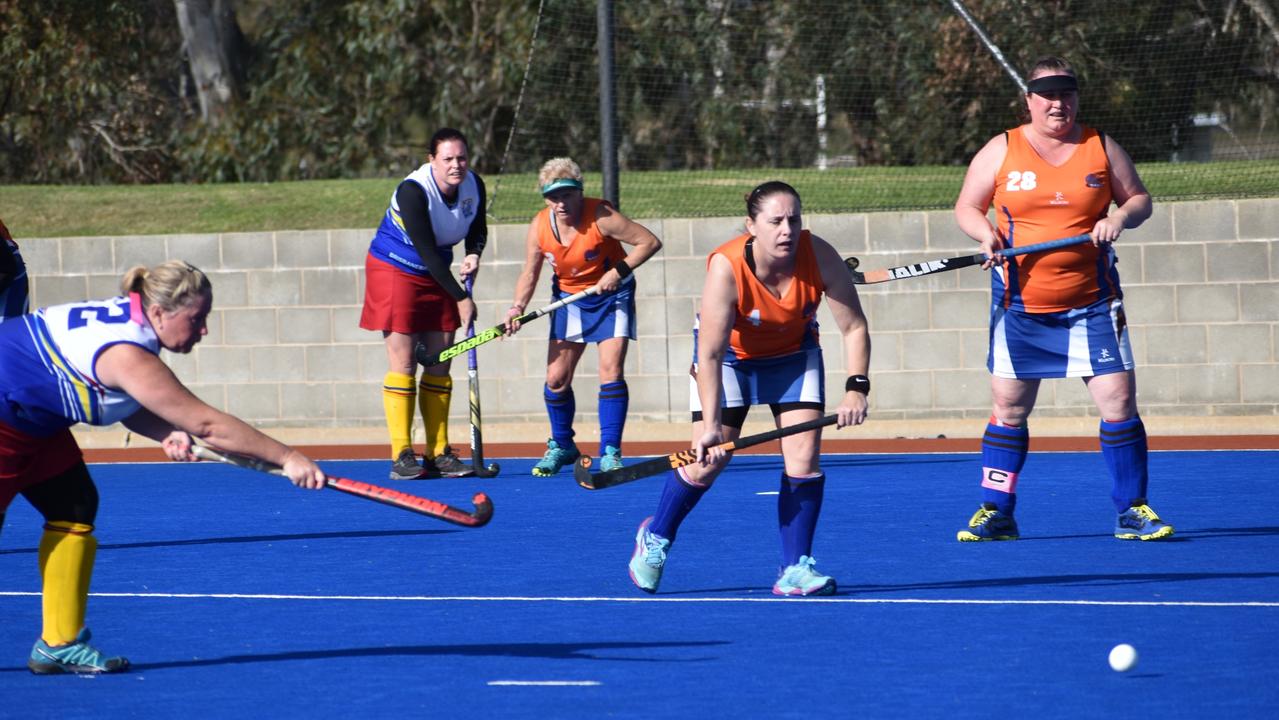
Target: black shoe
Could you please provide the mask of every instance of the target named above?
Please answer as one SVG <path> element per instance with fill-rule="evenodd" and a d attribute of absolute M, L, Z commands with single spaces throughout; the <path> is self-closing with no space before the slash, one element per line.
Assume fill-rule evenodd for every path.
<path fill-rule="evenodd" d="M 444 453 L 436 457 L 431 461 L 441 477 L 462 477 L 471 475 L 475 472 L 471 466 L 460 460 L 451 447 L 446 447 Z"/>
<path fill-rule="evenodd" d="M 393 465 L 389 474 L 389 480 L 413 480 L 422 477 L 425 473 L 426 469 L 418 463 L 415 453 L 411 448 L 405 448 L 399 455 Z"/>

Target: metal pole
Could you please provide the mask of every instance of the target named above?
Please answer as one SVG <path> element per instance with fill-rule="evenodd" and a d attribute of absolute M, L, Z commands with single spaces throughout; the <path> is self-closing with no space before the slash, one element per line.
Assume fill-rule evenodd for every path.
<path fill-rule="evenodd" d="M 603 198 L 620 208 L 616 130 L 615 76 L 613 43 L 614 29 L 612 0 L 597 0 L 598 61 L 600 78 L 600 129 L 601 167 L 603 178 Z"/>
<path fill-rule="evenodd" d="M 1027 82 L 1009 65 L 1002 52 L 992 41 L 968 10 L 961 0 L 950 0 L 951 4 L 955 10 L 965 21 L 987 48 L 997 62 L 1017 85 L 1023 94 L 1027 92 Z"/>

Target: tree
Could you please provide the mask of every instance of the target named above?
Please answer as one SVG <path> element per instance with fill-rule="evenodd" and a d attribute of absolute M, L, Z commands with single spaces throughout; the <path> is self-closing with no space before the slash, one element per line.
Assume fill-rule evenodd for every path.
<path fill-rule="evenodd" d="M 173 0 L 183 41 L 183 46 L 198 95 L 202 120 L 215 126 L 238 95 L 242 72 L 241 60 L 246 48 L 235 16 L 232 0 Z"/>

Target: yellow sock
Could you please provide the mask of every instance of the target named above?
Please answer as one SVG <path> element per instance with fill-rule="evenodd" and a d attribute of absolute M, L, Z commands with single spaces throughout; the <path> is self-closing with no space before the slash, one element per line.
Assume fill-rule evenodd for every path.
<path fill-rule="evenodd" d="M 425 452 L 426 458 L 433 458 L 443 454 L 448 444 L 447 422 L 453 382 L 451 376 L 435 376 L 423 374 L 420 381 L 418 399 L 425 427 L 426 448 Z"/>
<path fill-rule="evenodd" d="M 42 639 L 50 646 L 62 645 L 73 642 L 84 626 L 90 581 L 96 553 L 97 541 L 91 534 L 93 525 L 55 521 L 45 525 L 38 553 L 40 570 L 43 581 L 42 603 L 43 611 L 43 624 Z"/>
<path fill-rule="evenodd" d="M 414 378 L 407 374 L 391 371 L 384 376 L 383 397 L 385 415 L 390 439 L 392 460 L 396 460 L 403 449 L 412 447 L 412 426 L 414 415 L 415 395 Z"/>

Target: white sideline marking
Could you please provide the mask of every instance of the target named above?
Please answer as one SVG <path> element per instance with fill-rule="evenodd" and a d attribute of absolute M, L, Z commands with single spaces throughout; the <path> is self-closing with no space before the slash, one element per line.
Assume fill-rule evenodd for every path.
<path fill-rule="evenodd" d="M 755 494 L 761 496 L 775 496 L 780 494 L 779 491 L 762 491 Z"/>
<path fill-rule="evenodd" d="M 801 599 L 765 596 L 757 597 L 712 597 L 690 598 L 681 597 L 527 596 L 381 596 L 213 593 L 128 593 L 94 592 L 90 596 L 103 598 L 292 600 L 333 601 L 434 602 L 508 602 L 615 603 L 776 603 L 974 605 L 1027 605 L 1161 607 L 1194 607 L 1235 608 L 1246 607 L 1279 608 L 1279 601 L 1145 601 L 970 599 L 811 597 Z M 0 591 L 0 597 L 40 597 L 41 593 L 29 591 Z"/>
<path fill-rule="evenodd" d="M 490 686 L 600 686 L 602 683 L 598 681 L 543 681 L 521 680 L 493 680 L 486 683 Z"/>

